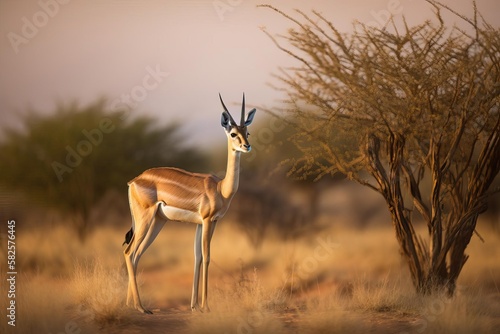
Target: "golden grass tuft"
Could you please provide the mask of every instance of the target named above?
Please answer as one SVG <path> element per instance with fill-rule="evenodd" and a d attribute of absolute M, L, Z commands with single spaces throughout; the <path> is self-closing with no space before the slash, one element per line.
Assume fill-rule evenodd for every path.
<path fill-rule="evenodd" d="M 283 324 L 276 316 L 278 310 L 285 305 L 285 297 L 280 291 L 264 289 L 259 278 L 257 269 L 254 269 L 251 275 L 245 273 L 242 266 L 239 276 L 235 279 L 229 281 L 212 288 L 209 298 L 212 312 L 203 314 L 194 314 L 192 320 L 189 325 L 189 332 L 198 333 L 223 333 L 227 332 L 242 333 L 278 333 L 284 330 Z"/>
<path fill-rule="evenodd" d="M 91 262 L 77 263 L 75 269 L 70 286 L 74 297 L 73 302 L 76 307 L 76 312 L 79 318 L 87 322 L 91 322 L 100 327 L 123 323 L 128 320 L 129 311 L 125 304 L 126 300 L 126 294 L 128 281 L 125 272 L 118 266 L 107 268 L 98 257 Z"/>
<path fill-rule="evenodd" d="M 488 295 L 476 288 L 465 291 L 459 291 L 455 297 L 451 298 L 444 296 L 435 296 L 419 297 L 421 302 L 419 328 L 426 333 L 433 334 L 449 332 L 450 333 L 479 333 L 498 332 L 500 329 L 500 302 L 496 302 Z M 500 295 L 496 295 L 497 299 Z"/>
<path fill-rule="evenodd" d="M 411 312 L 413 309 L 411 305 L 415 294 L 412 287 L 408 284 L 402 286 L 400 282 L 391 279 L 387 276 L 380 280 L 371 280 L 366 277 L 356 280 L 352 289 L 352 294 L 345 307 L 353 310 L 357 310 L 379 312 Z"/>

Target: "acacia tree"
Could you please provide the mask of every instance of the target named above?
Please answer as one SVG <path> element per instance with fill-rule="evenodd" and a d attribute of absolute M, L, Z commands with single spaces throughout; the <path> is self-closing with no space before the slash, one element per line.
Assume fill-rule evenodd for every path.
<path fill-rule="evenodd" d="M 410 27 L 403 18 L 400 25 L 392 19 L 386 27 L 374 28 L 355 22 L 353 34 L 342 34 L 321 13 L 314 11 L 311 16 L 297 10 L 297 18 L 288 15 L 271 6 L 267 6 L 292 22 L 293 26 L 286 35 L 275 37 L 267 33 L 278 47 L 298 61 L 297 67 L 285 68 L 277 75 L 289 97 L 284 116 L 297 130 L 292 139 L 302 153 L 301 158 L 293 159 L 291 172 L 304 176 L 320 176 L 338 172 L 380 193 L 384 198 L 389 209 L 401 252 L 408 263 L 414 285 L 418 293 L 426 294 L 444 290 L 450 295 L 454 294 L 457 279 L 468 257 L 464 252 L 474 233 L 478 216 L 486 210 L 486 198 L 499 189 L 489 189 L 500 169 L 500 83 L 500 32 L 484 21 L 474 5 L 474 16 L 470 19 L 434 1 L 428 1 L 435 9 L 435 19 Z M 446 26 L 441 14 L 442 10 L 449 10 L 469 26 L 468 30 Z M 413 228 L 416 218 L 424 219 L 429 236 L 423 237 Z"/>

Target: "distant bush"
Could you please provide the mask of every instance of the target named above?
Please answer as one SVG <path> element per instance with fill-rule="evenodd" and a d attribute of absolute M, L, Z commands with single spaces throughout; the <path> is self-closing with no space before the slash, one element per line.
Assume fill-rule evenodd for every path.
<path fill-rule="evenodd" d="M 206 163 L 204 157 L 197 151 L 182 145 L 182 138 L 179 133 L 179 126 L 176 122 L 159 127 L 157 119 L 146 117 L 132 117 L 122 112 L 106 110 L 105 101 L 100 100 L 84 107 L 74 104 L 60 106 L 55 112 L 47 116 L 36 112 L 27 113 L 22 119 L 23 127 L 19 129 L 6 129 L 3 137 L 0 141 L 0 185 L 17 192 L 21 192 L 29 199 L 57 209 L 75 218 L 75 226 L 82 239 L 86 232 L 90 210 L 110 188 L 125 192 L 127 182 L 147 168 L 170 165 L 185 168 Z"/>

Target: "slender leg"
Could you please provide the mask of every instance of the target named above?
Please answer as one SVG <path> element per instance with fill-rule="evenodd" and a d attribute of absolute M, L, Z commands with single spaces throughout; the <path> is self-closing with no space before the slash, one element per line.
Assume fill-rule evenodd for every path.
<path fill-rule="evenodd" d="M 202 225 L 198 225 L 196 230 L 194 246 L 195 259 L 194 264 L 194 274 L 192 296 L 191 303 L 191 307 L 192 311 L 200 310 L 201 311 L 209 311 L 208 306 L 204 309 L 199 305 L 198 300 L 199 281 L 200 275 L 200 271 L 202 263 L 203 258 L 202 253 L 202 235 L 203 227 Z M 216 226 L 216 221 L 211 224 L 209 239 L 211 240 Z M 208 255 L 208 261 L 210 261 L 210 257 Z"/>
<path fill-rule="evenodd" d="M 128 245 L 124 251 L 125 263 L 129 278 L 127 293 L 127 299 L 126 306 L 133 306 L 133 280 L 129 270 L 129 266 L 128 262 L 132 263 L 131 259 L 134 255 L 136 249 L 135 245 L 137 237 L 136 217 L 140 219 L 143 213 L 141 207 L 137 202 L 134 197 L 133 192 L 133 188 L 129 186 L 128 193 L 129 203 L 132 221 L 132 237 Z M 131 263 L 130 265 L 132 268 L 133 266 Z"/>
<path fill-rule="evenodd" d="M 133 261 L 134 269 L 137 270 L 137 266 L 140 258 L 142 255 L 153 242 L 163 227 L 165 223 L 163 219 L 155 217 L 150 227 L 148 232 L 140 245 L 137 249 Z"/>
<path fill-rule="evenodd" d="M 201 244 L 202 228 L 202 224 L 198 224 L 196 230 L 194 244 L 194 272 L 193 283 L 191 303 L 191 308 L 193 312 L 200 309 L 198 302 L 199 277 L 202 260 Z"/>
<path fill-rule="evenodd" d="M 129 278 L 127 305 L 128 305 L 133 297 L 135 308 L 144 313 L 152 314 L 151 311 L 144 309 L 140 300 L 137 284 L 136 277 L 138 261 L 144 252 L 154 240 L 163 226 L 165 221 L 156 217 L 157 205 L 144 211 L 140 221 L 136 220 L 136 226 L 137 228 L 129 245 L 124 252 Z"/>
<path fill-rule="evenodd" d="M 201 240 L 202 260 L 203 269 L 202 274 L 202 295 L 201 308 L 202 312 L 210 312 L 210 309 L 208 305 L 207 294 L 208 296 L 208 271 L 210 260 L 210 244 L 211 240 L 215 227 L 216 222 L 211 223 L 210 219 L 206 219 L 202 226 L 202 236 Z"/>
<path fill-rule="evenodd" d="M 145 310 L 142 305 L 140 301 L 136 279 L 136 271 L 134 267 L 133 260 L 136 250 L 141 241 L 136 241 L 142 238 L 136 238 L 132 244 L 131 242 L 124 252 L 125 260 L 128 274 L 129 278 L 127 298 L 127 305 L 131 306 L 132 302 L 134 307 L 143 313 L 150 313 L 150 311 Z M 136 234 L 140 237 L 144 238 L 142 235 Z"/>
<path fill-rule="evenodd" d="M 132 285 L 132 281 L 131 277 L 129 273 L 129 260 L 131 264 L 132 263 L 131 258 L 131 257 L 133 253 L 131 250 L 135 240 L 135 233 L 127 246 L 124 252 L 125 262 L 126 268 L 129 278 L 128 282 L 127 297 L 126 305 L 128 306 L 132 306 L 133 302 L 133 296 L 132 289 L 133 291 Z M 130 266 L 133 267 L 132 265 Z"/>

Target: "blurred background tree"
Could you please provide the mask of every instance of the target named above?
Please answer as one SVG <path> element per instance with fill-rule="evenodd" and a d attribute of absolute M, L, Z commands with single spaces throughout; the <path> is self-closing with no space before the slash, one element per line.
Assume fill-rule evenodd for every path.
<path fill-rule="evenodd" d="M 435 19 L 410 28 L 404 18 L 400 24 L 391 19 L 386 27 L 376 28 L 356 23 L 352 34 L 342 34 L 321 13 L 314 11 L 312 17 L 297 10 L 299 18 L 292 17 L 271 6 L 267 6 L 289 20 L 293 25 L 286 35 L 275 38 L 269 34 L 276 46 L 296 59 L 300 65 L 284 69 L 277 75 L 290 99 L 284 111 L 285 117 L 297 129 L 291 138 L 302 154 L 292 161 L 292 171 L 304 177 L 318 177 L 338 172 L 382 194 L 390 213 L 401 252 L 406 260 L 417 292 L 424 294 L 444 290 L 450 295 L 454 295 L 457 279 L 468 257 L 464 252 L 475 230 L 478 216 L 486 210 L 488 197 L 499 190 L 491 187 L 500 169 L 500 32 L 482 19 L 473 1 L 474 13 L 472 18 L 461 15 L 435 1 L 428 0 L 435 10 Z M 444 7 L 468 25 L 468 30 L 447 27 L 441 14 Z M 427 224 L 428 236 L 423 239 L 414 228 L 414 220 L 422 220 Z"/>
<path fill-rule="evenodd" d="M 87 233 L 91 209 L 111 190 L 115 189 L 124 194 L 127 190 L 127 182 L 148 168 L 160 166 L 173 166 L 195 170 L 205 169 L 207 161 L 201 153 L 194 149 L 185 146 L 177 123 L 160 126 L 155 118 L 130 116 L 130 112 L 106 110 L 106 101 L 100 100 L 83 107 L 75 103 L 59 106 L 55 112 L 47 116 L 34 112 L 26 113 L 22 120 L 22 128 L 4 129 L 4 135 L 0 141 L 0 185 L 12 192 L 21 193 L 27 201 L 56 209 L 72 218 L 79 236 L 83 239 Z"/>

